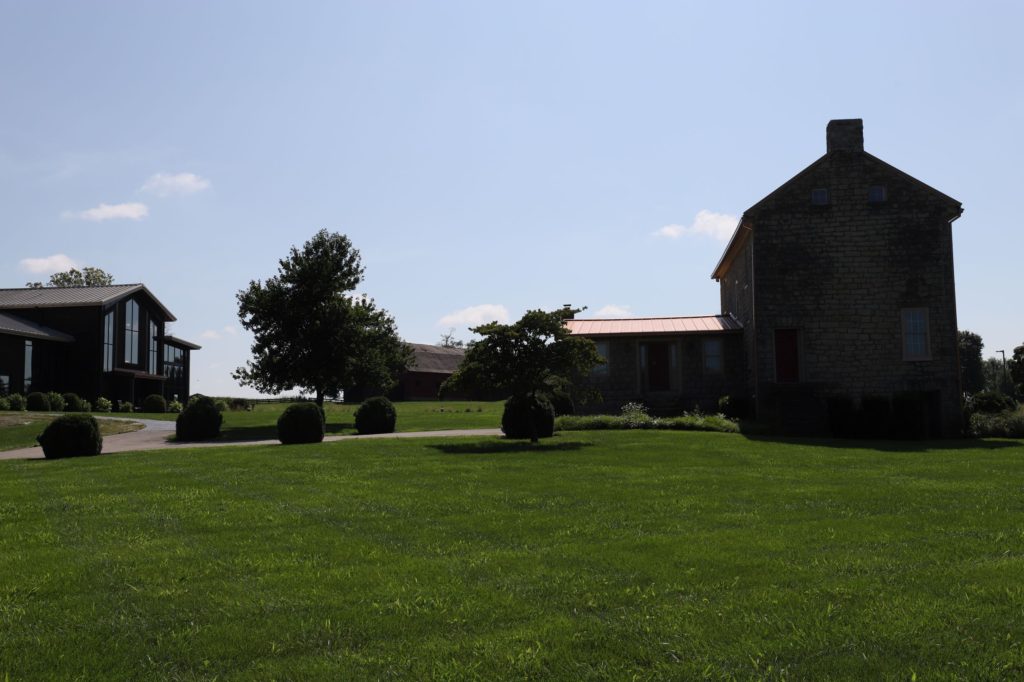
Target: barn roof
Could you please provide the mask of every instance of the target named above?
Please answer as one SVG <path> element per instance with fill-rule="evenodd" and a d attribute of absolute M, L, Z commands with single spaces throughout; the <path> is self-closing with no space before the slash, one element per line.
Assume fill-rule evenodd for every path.
<path fill-rule="evenodd" d="M 409 371 L 418 372 L 444 374 L 451 374 L 459 367 L 466 352 L 463 348 L 451 348 L 425 344 L 417 344 L 411 343 L 407 344 L 413 349 L 413 360 L 409 367 Z"/>

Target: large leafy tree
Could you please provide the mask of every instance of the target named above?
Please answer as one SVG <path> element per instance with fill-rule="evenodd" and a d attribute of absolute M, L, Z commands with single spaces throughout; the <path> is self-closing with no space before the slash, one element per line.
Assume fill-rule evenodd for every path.
<path fill-rule="evenodd" d="M 337 395 L 348 386 L 374 386 L 383 390 L 393 385 L 395 376 L 407 366 L 411 355 L 409 347 L 399 339 L 394 319 L 384 310 L 377 308 L 372 298 L 351 294 L 361 281 L 364 271 L 359 253 L 346 236 L 321 230 L 300 249 L 292 246 L 289 257 L 279 261 L 279 273 L 263 282 L 255 280 L 237 294 L 240 324 L 254 335 L 251 360 L 233 372 L 233 378 L 266 393 L 277 393 L 298 388 L 314 395 L 318 404 L 322 405 L 325 397 Z"/>
<path fill-rule="evenodd" d="M 506 392 L 511 396 L 523 398 L 533 395 L 548 397 L 568 391 L 595 366 L 603 362 L 592 340 L 570 334 L 565 322 L 583 309 L 563 308 L 552 312 L 529 310 L 520 320 L 512 324 L 493 322 L 476 327 L 471 330 L 483 338 L 470 343 L 459 369 L 442 385 L 442 392 L 464 388 Z"/>
<path fill-rule="evenodd" d="M 985 375 L 983 365 L 982 351 L 984 346 L 982 338 L 978 335 L 969 331 L 959 331 L 958 335 L 961 382 L 963 391 L 968 394 L 972 394 L 982 391 L 985 387 Z"/>
<path fill-rule="evenodd" d="M 1007 363 L 1010 374 L 1018 395 L 1024 395 L 1024 344 L 1014 348 L 1012 357 Z"/>
<path fill-rule="evenodd" d="M 81 287 L 104 286 L 113 284 L 114 280 L 113 276 L 99 268 L 85 267 L 81 271 L 75 268 L 51 275 L 45 286 L 52 287 Z M 42 282 L 28 282 L 25 287 L 40 288 L 44 286 Z"/>

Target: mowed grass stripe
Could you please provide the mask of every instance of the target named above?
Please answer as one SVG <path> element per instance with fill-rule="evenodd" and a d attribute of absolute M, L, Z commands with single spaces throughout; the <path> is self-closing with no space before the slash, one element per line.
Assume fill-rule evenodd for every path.
<path fill-rule="evenodd" d="M 15 679 L 44 677 L 209 679 L 260 678 L 326 678 L 484 679 L 530 677 L 598 679 L 716 677 L 846 678 L 921 675 L 944 678 L 1015 677 L 1024 672 L 1021 565 L 1024 548 L 1024 449 L 1018 442 L 929 445 L 758 442 L 730 434 L 600 432 L 564 434 L 536 449 L 499 440 L 362 441 L 307 446 L 186 450 L 52 462 L 4 462 L 0 470 L 0 670 Z"/>

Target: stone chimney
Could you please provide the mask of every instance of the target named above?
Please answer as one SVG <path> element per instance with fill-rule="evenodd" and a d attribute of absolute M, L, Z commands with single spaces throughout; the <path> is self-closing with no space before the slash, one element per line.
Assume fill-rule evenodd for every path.
<path fill-rule="evenodd" d="M 828 122 L 826 130 L 827 152 L 840 151 L 863 151 L 863 119 L 839 119 Z"/>

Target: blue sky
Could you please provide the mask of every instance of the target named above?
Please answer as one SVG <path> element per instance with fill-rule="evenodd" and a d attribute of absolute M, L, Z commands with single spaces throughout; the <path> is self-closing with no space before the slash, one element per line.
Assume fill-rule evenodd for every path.
<path fill-rule="evenodd" d="M 1024 48 L 1019 38 L 1024 4 L 1008 2 L 716 3 L 652 2 L 244 2 L 0 2 L 0 286 L 15 287 L 71 264 L 102 267 L 120 282 L 144 282 L 179 318 L 172 331 L 205 347 L 193 356 L 193 391 L 243 395 L 228 374 L 247 359 L 249 341 L 238 325 L 235 292 L 275 273 L 278 260 L 322 228 L 347 234 L 362 253 L 367 275 L 362 288 L 393 314 L 407 341 L 434 343 L 451 326 L 465 339 L 472 323 L 567 303 L 590 306 L 587 314 L 676 315 L 716 313 L 720 305 L 711 272 L 740 213 L 823 153 L 827 120 L 863 117 L 867 150 L 964 203 L 965 214 L 954 226 L 959 326 L 983 335 L 986 355 L 1024 343 L 1019 270 L 1024 246 L 1018 204 L 1024 177 Z"/>

